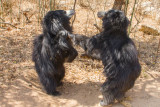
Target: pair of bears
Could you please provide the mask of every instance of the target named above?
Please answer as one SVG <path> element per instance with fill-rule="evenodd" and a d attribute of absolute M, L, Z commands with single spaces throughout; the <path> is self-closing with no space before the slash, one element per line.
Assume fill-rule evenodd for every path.
<path fill-rule="evenodd" d="M 56 87 L 63 85 L 61 81 L 65 75 L 65 69 L 63 64 L 66 62 L 71 62 L 75 59 L 78 54 L 76 50 L 72 45 L 72 43 L 78 45 L 84 49 L 86 55 L 92 57 L 90 58 L 101 60 L 104 66 L 104 70 L 103 72 L 106 77 L 106 81 L 102 84 L 101 91 L 104 99 L 100 101 L 100 105 L 104 106 L 113 103 L 115 100 L 120 101 L 124 98 L 125 93 L 134 86 L 135 81 L 139 76 L 141 71 L 141 67 L 138 59 L 137 52 L 134 42 L 130 39 L 127 33 L 127 29 L 129 24 L 129 20 L 128 19 L 123 12 L 119 10 L 114 10 L 112 9 L 106 12 L 101 12 L 103 11 L 98 12 L 97 16 L 102 19 L 103 23 L 102 22 L 103 31 L 91 37 L 86 36 L 77 34 L 72 34 L 72 28 L 70 25 L 70 18 L 74 15 L 75 11 L 71 10 L 65 11 L 63 10 L 49 11 L 44 18 L 42 22 L 43 33 L 38 36 L 34 39 L 34 44 L 32 60 L 35 62 L 35 67 L 41 83 L 48 94 L 55 95 L 61 95 L 57 90 L 56 92 Z"/>

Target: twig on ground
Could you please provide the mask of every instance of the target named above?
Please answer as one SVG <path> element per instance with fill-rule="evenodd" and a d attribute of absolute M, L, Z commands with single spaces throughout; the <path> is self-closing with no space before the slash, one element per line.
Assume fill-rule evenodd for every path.
<path fill-rule="evenodd" d="M 131 28 L 130 33 L 134 33 L 132 31 L 139 25 L 144 18 L 143 16 L 141 20 L 136 17 L 135 13 L 134 12 L 134 16 L 137 22 L 135 26 L 134 24 L 134 27 Z"/>
<path fill-rule="evenodd" d="M 22 29 L 23 28 L 19 28 L 8 22 L 0 22 L 0 24 L 5 24 L 9 25 L 14 28 L 18 29 Z"/>
<path fill-rule="evenodd" d="M 4 23 L 6 21 L 0 17 L 0 21 L 1 19 Z"/>
<path fill-rule="evenodd" d="M 156 54 L 155 61 L 154 61 L 156 65 L 158 56 L 160 45 L 160 39 L 159 37 L 159 41 Z"/>
<path fill-rule="evenodd" d="M 87 13 L 87 18 L 85 26 L 86 31 L 85 29 L 85 35 L 87 35 L 88 28 L 89 16 L 89 10 Z"/>
<path fill-rule="evenodd" d="M 96 24 L 97 24 L 97 22 L 95 12 L 93 8 L 92 8 L 90 3 L 89 0 L 87 0 L 88 4 L 89 4 L 89 8 L 93 13 Z"/>
<path fill-rule="evenodd" d="M 132 21 L 135 10 L 136 4 L 137 4 L 137 0 L 135 0 L 134 5 L 132 11 L 130 22 L 129 31 L 128 35 L 129 34 L 130 34 L 131 31 Z"/>
<path fill-rule="evenodd" d="M 0 28 L 1 29 L 5 29 L 7 28 L 1 27 Z"/>
<path fill-rule="evenodd" d="M 72 28 L 74 23 L 74 22 L 76 18 L 76 12 L 75 14 L 72 21 Z M 74 12 L 75 11 L 75 7 L 76 7 L 77 0 L 75 0 L 73 8 Z"/>
<path fill-rule="evenodd" d="M 32 13 L 29 17 L 28 14 L 30 11 L 28 10 L 26 11 L 22 11 L 21 14 L 23 14 L 25 16 L 27 24 L 28 23 L 32 22 L 30 20 L 30 19 L 35 13 L 36 12 Z"/>
<path fill-rule="evenodd" d="M 93 25 L 99 30 L 100 33 L 102 30 L 97 24 L 95 24 Z"/>

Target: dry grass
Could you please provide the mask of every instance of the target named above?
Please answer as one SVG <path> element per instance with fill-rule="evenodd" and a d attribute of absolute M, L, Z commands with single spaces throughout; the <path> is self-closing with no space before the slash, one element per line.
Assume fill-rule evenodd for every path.
<path fill-rule="evenodd" d="M 41 33 L 40 20 L 43 16 L 50 8 L 48 4 L 49 0 L 45 2 L 43 1 L 44 4 L 40 9 L 39 4 L 36 0 L 18 0 L 20 1 L 12 0 L 4 0 L 3 5 L 1 2 L 2 9 L 1 7 L 0 14 L 1 17 L 0 22 L 7 22 L 12 25 L 6 24 L 1 24 L 0 27 L 0 69 L 0 82 L 3 84 L 9 83 L 21 76 L 29 75 L 33 73 L 35 74 L 33 62 L 31 61 L 32 45 L 32 41 L 36 35 Z M 139 26 L 142 24 L 148 23 L 148 19 L 149 21 L 157 23 L 151 19 L 146 18 L 146 20 L 140 20 L 141 18 L 145 19 L 145 17 L 137 12 L 139 11 L 136 9 L 136 17 L 133 18 L 133 22 L 132 27 L 136 26 L 132 31 L 130 36 L 135 42 L 139 52 L 139 56 L 142 67 L 143 72 L 141 77 L 146 77 L 147 73 L 151 71 L 158 72 L 160 71 L 160 52 L 157 53 L 159 40 L 159 36 L 148 35 L 144 33 L 139 31 Z M 93 25 L 95 23 L 101 26 L 101 21 L 96 17 L 96 13 L 101 10 L 107 10 L 111 8 L 113 1 L 109 0 L 106 4 L 105 0 L 81 0 L 81 2 L 79 1 L 76 6 L 76 14 L 77 12 L 76 19 L 74 25 L 74 33 L 85 34 L 89 36 L 93 35 L 99 32 Z M 97 81 L 101 82 L 105 80 L 102 75 L 103 67 L 101 63 L 97 61 L 93 61 L 90 59 L 84 59 L 79 57 L 71 64 L 66 64 L 66 68 L 68 72 L 65 79 L 72 82 L 78 82 L 80 83 L 88 81 Z M 56 0 L 56 9 L 69 9 L 73 8 L 73 0 L 68 0 L 60 1 Z M 133 2 L 131 0 L 128 10 L 128 17 L 130 18 L 131 11 Z M 77 47 L 79 54 L 83 53 L 82 49 L 78 48 Z M 155 25 L 159 31 L 158 25 Z M 156 58 L 156 63 L 154 62 Z M 31 76 L 27 78 L 32 78 Z M 138 23 L 136 22 L 141 21 Z"/>
<path fill-rule="evenodd" d="M 45 101 L 49 103 L 53 102 L 53 105 L 58 103 L 55 101 L 62 102 L 70 102 L 74 99 L 77 99 L 81 105 L 92 106 L 98 103 L 99 99 L 98 96 L 100 93 L 99 89 L 101 85 L 105 79 L 102 74 L 103 70 L 103 66 L 101 62 L 94 60 L 81 58 L 80 56 L 83 52 L 82 48 L 76 47 L 78 51 L 79 55 L 73 63 L 65 63 L 66 71 L 66 75 L 64 81 L 65 83 L 63 87 L 65 89 L 59 89 L 63 92 L 63 96 L 58 99 L 46 95 L 42 92 L 41 87 L 34 69 L 34 65 L 31 60 L 32 48 L 32 42 L 35 36 L 41 33 L 42 30 L 40 25 L 40 21 L 45 13 L 50 10 L 49 0 L 43 0 L 43 4 L 39 5 L 39 0 L 3 0 L 3 5 L 1 2 L 0 15 L 0 89 L 0 99 L 4 105 L 10 104 L 15 106 L 14 99 L 18 107 L 17 98 L 24 98 L 25 101 L 21 104 L 24 105 L 27 103 L 33 106 L 31 99 L 33 95 L 39 98 L 40 103 Z M 150 35 L 138 30 L 143 25 L 148 25 L 153 26 L 159 32 L 160 28 L 156 20 L 141 13 L 140 8 L 140 4 L 143 3 L 139 1 L 136 6 L 135 13 L 133 18 L 130 37 L 133 39 L 137 47 L 139 54 L 139 59 L 142 66 L 142 73 L 138 83 L 143 83 L 142 81 L 146 79 L 151 77 L 155 72 L 160 73 L 160 48 L 158 52 L 158 47 L 160 35 L 154 36 L 150 32 Z M 79 0 L 76 5 L 76 18 L 74 24 L 74 33 L 82 34 L 86 34 L 87 36 L 91 36 L 99 32 L 92 24 L 96 24 L 101 27 L 101 20 L 97 18 L 96 14 L 98 11 L 111 9 L 113 2 L 112 0 L 105 1 L 107 0 Z M 56 0 L 56 9 L 69 9 L 73 8 L 74 0 Z M 130 0 L 127 15 L 130 20 L 133 7 L 134 1 Z M 84 101 L 91 98 L 96 98 L 89 102 Z M 85 95 L 90 95 L 87 97 L 80 93 L 85 93 Z M 39 94 L 37 95 L 27 93 L 37 93 Z M 11 98 L 9 98 L 9 94 L 11 94 Z M 21 95 L 17 93 L 24 93 Z M 68 92 L 74 92 L 69 94 Z M 15 98 L 12 96 L 18 96 Z M 146 31 L 145 27 L 143 30 Z M 77 94 L 77 98 L 75 97 Z M 9 87 L 14 86 L 11 88 Z M 68 100 L 64 99 L 67 98 Z"/>

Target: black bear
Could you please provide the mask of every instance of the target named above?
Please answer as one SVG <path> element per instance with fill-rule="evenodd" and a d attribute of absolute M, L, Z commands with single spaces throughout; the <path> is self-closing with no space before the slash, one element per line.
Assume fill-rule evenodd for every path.
<path fill-rule="evenodd" d="M 43 32 L 43 33 L 36 37 L 34 40 L 33 47 L 34 45 L 32 59 L 35 64 L 36 71 L 39 77 L 40 81 L 44 87 L 44 88 L 48 94 L 55 95 L 60 95 L 60 94 L 57 90 L 56 92 L 56 87 L 62 84 L 61 80 L 63 79 L 65 74 L 65 70 L 64 65 L 63 65 L 65 61 L 70 62 L 71 62 L 75 59 L 78 54 L 76 50 L 73 47 L 70 39 L 67 32 L 68 32 L 72 33 L 72 29 L 70 25 L 70 19 L 74 14 L 75 12 L 72 10 L 65 11 L 63 10 L 58 10 L 54 11 L 49 11 L 45 16 L 42 22 Z"/>
<path fill-rule="evenodd" d="M 111 104 L 112 103 L 116 100 L 121 101 L 124 97 L 125 93 L 134 86 L 135 81 L 139 76 L 141 71 L 141 67 L 138 58 L 137 54 L 137 50 L 134 43 L 129 37 L 127 33 L 127 29 L 129 24 L 129 20 L 128 19 L 122 11 L 118 10 L 113 10 L 113 9 L 106 12 L 98 12 L 98 14 L 97 14 L 99 18 L 102 18 L 103 24 L 102 23 L 103 28 L 102 32 L 94 36 L 90 37 L 85 36 L 76 34 L 71 34 L 70 37 L 71 37 L 73 42 L 78 45 L 80 46 L 85 50 L 85 54 L 95 59 L 103 60 L 102 61 L 102 62 L 104 66 L 104 74 L 107 78 L 105 82 L 103 84 L 101 90 L 103 95 L 103 99 L 100 103 L 102 106 Z"/>

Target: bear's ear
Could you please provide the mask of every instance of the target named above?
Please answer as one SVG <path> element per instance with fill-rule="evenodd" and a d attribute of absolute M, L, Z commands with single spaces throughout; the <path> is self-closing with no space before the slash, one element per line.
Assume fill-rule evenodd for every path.
<path fill-rule="evenodd" d="M 68 18 L 71 18 L 75 13 L 75 11 L 73 10 L 67 10 L 66 9 L 65 14 Z"/>
<path fill-rule="evenodd" d="M 106 12 L 104 11 L 99 11 L 97 14 L 98 18 L 102 18 L 101 19 L 105 16 Z"/>

